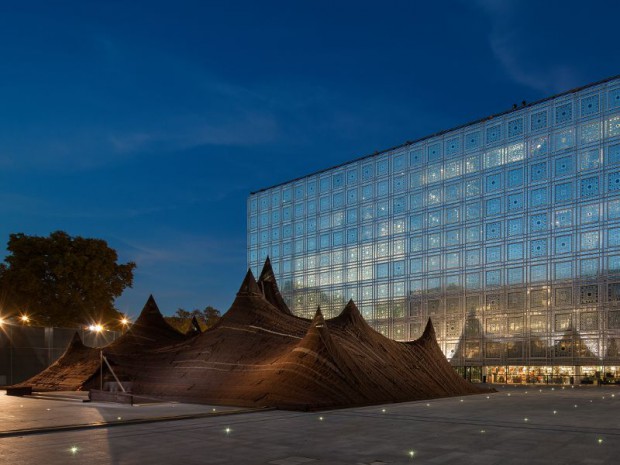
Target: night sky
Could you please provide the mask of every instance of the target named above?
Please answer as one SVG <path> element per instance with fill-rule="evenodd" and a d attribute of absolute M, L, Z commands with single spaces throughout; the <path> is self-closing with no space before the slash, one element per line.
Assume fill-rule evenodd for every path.
<path fill-rule="evenodd" d="M 3 2 L 0 13 L 0 258 L 10 233 L 46 235 L 55 230 L 104 239 L 119 252 L 120 260 L 137 262 L 134 284 L 117 302 L 118 309 L 136 316 L 151 292 L 165 314 L 212 305 L 226 311 L 246 271 L 246 198 L 254 191 L 510 108 L 513 103 L 530 102 L 620 73 L 619 1 L 468 0 L 447 2 L 379 1 L 120 1 Z"/>

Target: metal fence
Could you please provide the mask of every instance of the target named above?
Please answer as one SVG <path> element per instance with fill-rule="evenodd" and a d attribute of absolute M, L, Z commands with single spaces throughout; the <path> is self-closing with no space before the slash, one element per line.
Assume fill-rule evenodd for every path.
<path fill-rule="evenodd" d="M 108 344 L 121 335 L 118 331 L 104 331 L 99 333 L 83 329 L 33 327 L 10 324 L 4 324 L 0 329 L 0 386 L 10 385 L 24 381 L 48 367 L 62 355 L 77 331 L 85 345 L 93 347 L 101 347 Z"/>

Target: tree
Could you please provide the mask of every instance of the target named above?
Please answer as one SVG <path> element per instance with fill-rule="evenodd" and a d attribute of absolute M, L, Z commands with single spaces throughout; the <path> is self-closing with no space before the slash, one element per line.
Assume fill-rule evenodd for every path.
<path fill-rule="evenodd" d="M 190 312 L 180 308 L 176 311 L 174 315 L 170 317 L 165 317 L 166 321 L 177 330 L 183 333 L 186 333 L 193 328 L 192 319 L 195 317 L 202 331 L 206 330 L 216 324 L 220 318 L 220 311 L 211 306 L 207 306 L 203 311 L 196 309 Z"/>
<path fill-rule="evenodd" d="M 20 233 L 10 235 L 7 249 L 9 253 L 0 269 L 0 288 L 6 301 L 5 308 L 14 313 L 25 312 L 31 315 L 38 324 L 49 326 L 76 326 L 95 321 L 106 323 L 118 320 L 120 314 L 114 307 L 114 299 L 121 295 L 125 288 L 132 286 L 135 263 L 117 264 L 118 254 L 103 240 L 69 236 L 63 231 L 55 231 L 48 237 L 30 236 Z"/>

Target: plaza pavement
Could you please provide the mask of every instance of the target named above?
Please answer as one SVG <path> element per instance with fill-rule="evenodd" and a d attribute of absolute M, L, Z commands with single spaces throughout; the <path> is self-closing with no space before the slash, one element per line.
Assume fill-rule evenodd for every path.
<path fill-rule="evenodd" d="M 499 393 L 319 412 L 250 411 L 214 406 L 166 403 L 131 406 L 99 403 L 82 403 L 79 394 L 58 394 L 43 398 L 9 397 L 0 390 L 0 465 L 46 464 L 270 464 L 275 465 L 324 464 L 503 464 L 620 464 L 620 389 L 615 387 L 577 386 L 573 387 L 497 386 Z"/>

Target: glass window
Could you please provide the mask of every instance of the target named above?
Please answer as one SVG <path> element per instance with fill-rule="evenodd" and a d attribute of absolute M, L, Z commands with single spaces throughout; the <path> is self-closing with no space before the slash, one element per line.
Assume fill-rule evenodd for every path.
<path fill-rule="evenodd" d="M 496 149 L 490 150 L 485 153 L 485 168 L 491 168 L 495 167 L 500 166 L 504 163 L 503 159 L 504 149 L 500 148 Z"/>
<path fill-rule="evenodd" d="M 466 265 L 469 266 L 476 266 L 480 264 L 480 250 L 478 249 L 474 249 L 472 250 L 468 250 L 466 253 Z"/>
<path fill-rule="evenodd" d="M 548 201 L 548 192 L 546 187 L 542 187 L 544 188 L 532 189 L 530 196 L 530 205 L 532 208 L 536 208 L 547 205 Z"/>
<path fill-rule="evenodd" d="M 620 144 L 616 144 L 614 145 L 610 145 L 607 150 L 607 161 L 609 164 L 613 164 L 620 163 Z"/>
<path fill-rule="evenodd" d="M 548 223 L 547 218 L 547 214 L 545 213 L 540 214 L 532 215 L 530 219 L 530 231 L 535 232 L 546 231 Z"/>
<path fill-rule="evenodd" d="M 480 183 L 480 179 L 474 179 L 466 182 L 466 195 L 467 197 L 471 197 L 480 195 L 481 190 Z"/>
<path fill-rule="evenodd" d="M 481 207 L 479 202 L 475 202 L 477 203 L 473 203 L 467 204 L 466 209 L 466 219 L 468 220 L 472 220 L 480 218 L 481 214 Z"/>
<path fill-rule="evenodd" d="M 447 208 L 446 211 L 446 222 L 447 224 L 451 224 L 458 223 L 460 219 L 460 208 L 461 207 L 457 206 L 455 207 Z"/>
<path fill-rule="evenodd" d="M 599 221 L 599 204 L 592 204 L 590 205 L 586 205 L 581 208 L 581 223 L 584 224 L 591 223 Z"/>
<path fill-rule="evenodd" d="M 533 131 L 545 128 L 547 125 L 547 111 L 543 110 L 532 114 L 531 117 L 531 130 Z"/>
<path fill-rule="evenodd" d="M 501 138 L 501 125 L 494 125 L 496 126 L 488 127 L 486 129 L 486 142 L 487 144 L 496 142 L 500 140 Z"/>
<path fill-rule="evenodd" d="M 548 150 L 549 146 L 548 136 L 541 136 L 543 137 L 538 137 L 530 139 L 530 156 L 534 157 L 548 154 Z"/>
<path fill-rule="evenodd" d="M 486 225 L 486 239 L 488 240 L 497 239 L 501 237 L 501 222 L 493 222 L 495 223 L 490 223 Z"/>
<path fill-rule="evenodd" d="M 460 230 L 456 229 L 457 230 L 451 230 L 446 232 L 446 244 L 447 246 L 451 246 L 460 245 Z"/>
<path fill-rule="evenodd" d="M 424 207 L 424 197 L 422 193 L 420 192 L 416 192 L 418 193 L 411 194 L 410 197 L 410 205 L 412 210 L 420 209 Z"/>
<path fill-rule="evenodd" d="M 596 148 L 597 149 L 592 149 L 581 152 L 579 158 L 579 168 L 581 171 L 599 168 L 601 164 L 601 153 L 600 149 Z"/>
<path fill-rule="evenodd" d="M 437 248 L 441 247 L 441 233 L 433 233 L 428 235 L 428 248 L 430 249 Z"/>
<path fill-rule="evenodd" d="M 430 228 L 434 227 L 442 225 L 441 224 L 441 210 L 437 210 L 428 213 L 428 227 Z"/>
<path fill-rule="evenodd" d="M 581 116 L 587 116 L 595 114 L 599 112 L 599 95 L 591 95 L 593 96 L 586 97 L 581 99 Z"/>
<path fill-rule="evenodd" d="M 581 250 L 590 250 L 595 249 L 599 247 L 599 231 L 589 231 L 581 233 Z"/>
<path fill-rule="evenodd" d="M 423 262 L 421 258 L 417 258 L 413 259 L 410 259 L 410 272 L 413 273 L 422 273 L 423 271 Z"/>
<path fill-rule="evenodd" d="M 507 209 L 509 212 L 522 211 L 524 207 L 523 193 L 516 193 L 508 195 L 507 200 Z"/>
<path fill-rule="evenodd" d="M 480 159 L 479 155 L 473 155 L 475 156 L 470 156 L 465 159 L 465 172 L 469 174 L 469 173 L 473 173 L 479 171 L 480 169 Z"/>
<path fill-rule="evenodd" d="M 490 270 L 486 272 L 486 285 L 489 286 L 500 286 L 501 284 L 501 271 L 499 270 Z"/>
<path fill-rule="evenodd" d="M 425 161 L 423 150 L 419 148 L 418 148 L 411 151 L 410 152 L 410 164 L 411 166 L 415 166 L 424 163 Z"/>
<path fill-rule="evenodd" d="M 501 213 L 501 199 L 499 198 L 493 198 L 495 199 L 490 199 L 486 201 L 486 215 L 491 216 L 496 215 Z"/>
<path fill-rule="evenodd" d="M 530 244 L 530 254 L 532 258 L 542 257 L 547 255 L 547 239 L 538 239 L 536 240 L 532 240 Z"/>
<path fill-rule="evenodd" d="M 555 279 L 572 279 L 572 262 L 567 261 L 565 262 L 559 262 L 554 264 Z"/>
<path fill-rule="evenodd" d="M 445 191 L 446 195 L 445 197 L 445 201 L 448 202 L 458 201 L 461 197 L 461 185 L 459 184 L 452 184 L 447 186 L 446 185 Z"/>
<path fill-rule="evenodd" d="M 507 124 L 508 130 L 508 137 L 512 137 L 517 136 L 523 134 L 523 120 L 522 118 L 518 118 L 508 122 Z"/>
<path fill-rule="evenodd" d="M 491 246 L 486 248 L 486 262 L 489 263 L 493 263 L 498 262 L 502 260 L 501 250 L 501 246 Z"/>
<path fill-rule="evenodd" d="M 458 176 L 461 174 L 461 167 L 460 160 L 457 160 L 446 163 L 445 172 L 445 179 L 447 179 Z"/>
<path fill-rule="evenodd" d="M 554 199 L 556 203 L 571 201 L 573 197 L 573 188 L 571 182 L 564 183 L 558 184 L 555 186 L 555 197 Z"/>
<path fill-rule="evenodd" d="M 530 268 L 530 277 L 532 282 L 538 282 L 547 280 L 547 264 L 541 264 L 539 265 L 532 265 Z"/>
<path fill-rule="evenodd" d="M 481 134 L 480 136 L 480 131 L 474 131 L 476 132 L 472 132 L 465 135 L 465 148 L 467 151 L 472 150 L 479 148 L 480 144 Z"/>
<path fill-rule="evenodd" d="M 559 151 L 559 150 L 563 150 L 568 149 L 574 147 L 575 143 L 574 138 L 574 129 L 571 128 L 563 131 L 557 132 L 554 137 L 555 145 L 555 149 Z"/>
<path fill-rule="evenodd" d="M 573 155 L 569 155 L 567 156 L 559 157 L 555 159 L 555 176 L 561 176 L 572 175 L 574 172 L 574 164 Z"/>
<path fill-rule="evenodd" d="M 509 268 L 507 271 L 507 276 L 508 284 L 511 285 L 522 284 L 523 282 L 523 268 L 521 267 L 518 267 L 514 268 Z"/>
<path fill-rule="evenodd" d="M 599 272 L 599 260 L 595 258 L 591 258 L 585 259 L 580 260 L 580 275 L 583 277 L 589 277 L 596 276 Z"/>
<path fill-rule="evenodd" d="M 415 236 L 410 238 L 410 252 L 417 252 L 422 251 L 423 247 L 423 238 L 420 236 Z"/>
<path fill-rule="evenodd" d="M 508 260 L 518 260 L 523 259 L 523 244 L 519 242 L 520 243 L 512 243 L 508 245 Z"/>
<path fill-rule="evenodd" d="M 517 168 L 508 171 L 507 176 L 507 184 L 509 188 L 519 187 L 523 185 L 523 168 Z"/>
<path fill-rule="evenodd" d="M 555 239 L 555 254 L 561 254 L 570 253 L 572 250 L 572 240 L 570 235 L 566 235 L 564 236 L 560 236 Z"/>
<path fill-rule="evenodd" d="M 469 289 L 479 289 L 480 287 L 480 273 L 476 272 L 474 273 L 467 273 L 466 278 L 466 287 Z"/>
<path fill-rule="evenodd" d="M 460 252 L 453 252 L 446 254 L 446 264 L 447 268 L 452 268 L 459 267 L 460 265 Z"/>
<path fill-rule="evenodd" d="M 523 234 L 523 219 L 521 218 L 515 218 L 513 219 L 509 219 L 508 222 L 508 235 L 511 236 L 518 236 Z"/>
<path fill-rule="evenodd" d="M 572 120 L 572 104 L 571 102 L 560 105 L 558 105 L 555 110 L 556 124 L 560 124 L 568 122 Z"/>
<path fill-rule="evenodd" d="M 608 176 L 608 190 L 612 192 L 620 190 L 620 172 L 613 172 L 615 173 L 610 173 Z"/>
<path fill-rule="evenodd" d="M 544 162 L 533 164 L 530 168 L 530 178 L 531 182 L 537 182 L 549 180 L 547 178 L 547 164 L 548 163 Z"/>
<path fill-rule="evenodd" d="M 596 122 L 592 123 L 581 125 L 580 132 L 581 136 L 580 140 L 581 144 L 586 144 L 598 141 L 601 136 L 601 126 L 600 122 Z"/>
<path fill-rule="evenodd" d="M 486 191 L 488 192 L 492 192 L 498 190 L 502 188 L 501 175 L 501 173 L 494 173 L 496 174 L 488 175 L 486 178 Z"/>
<path fill-rule="evenodd" d="M 598 195 L 599 191 L 599 186 L 598 177 L 590 177 L 581 180 L 580 187 L 581 197 L 589 197 L 593 196 Z"/>
<path fill-rule="evenodd" d="M 427 199 L 428 205 L 433 205 L 440 204 L 441 202 L 441 188 L 435 188 L 433 189 L 429 189 L 427 192 Z"/>
<path fill-rule="evenodd" d="M 563 210 L 559 210 L 555 212 L 555 219 L 554 224 L 556 228 L 568 227 L 572 226 L 572 209 L 565 209 Z"/>

